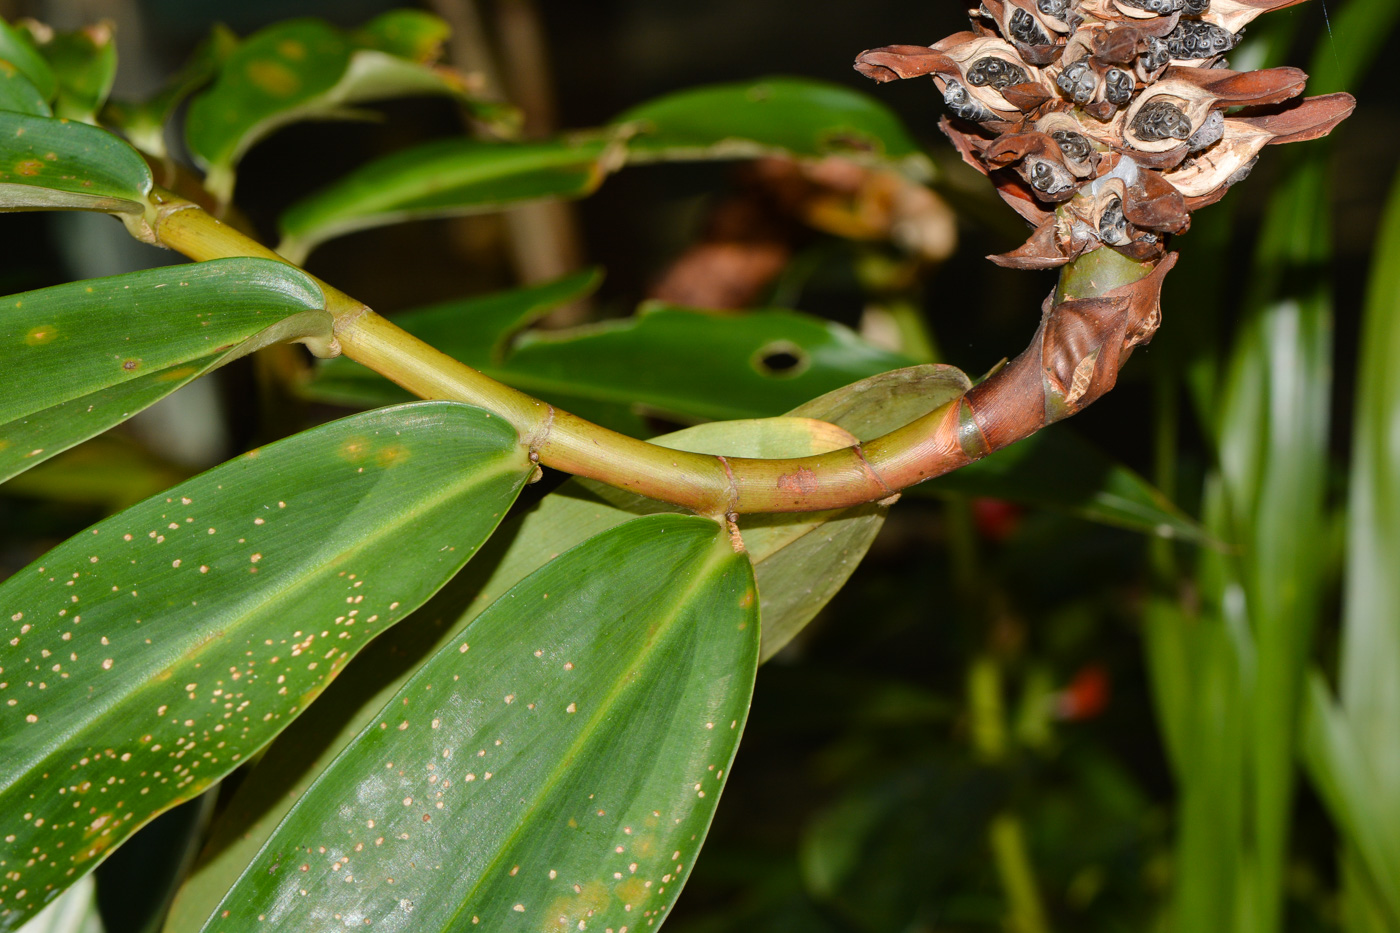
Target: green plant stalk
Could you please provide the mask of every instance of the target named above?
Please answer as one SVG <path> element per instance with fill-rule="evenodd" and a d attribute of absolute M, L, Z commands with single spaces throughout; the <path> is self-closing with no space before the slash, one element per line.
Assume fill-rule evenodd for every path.
<path fill-rule="evenodd" d="M 432 348 L 336 288 L 321 282 L 334 323 L 335 348 L 425 399 L 450 399 L 477 405 L 505 418 L 516 429 L 535 462 L 714 516 L 832 509 L 887 499 L 906 487 L 955 469 L 1073 413 L 1090 399 L 1068 405 L 1061 396 L 1047 397 L 1040 371 L 1040 332 L 1026 353 L 962 397 L 873 441 L 816 456 L 786 460 L 730 458 L 669 450 L 605 429 L 496 381 Z M 223 223 L 189 201 L 159 189 L 152 194 L 147 220 L 151 241 L 199 261 L 232 256 L 256 256 L 286 261 L 272 250 Z M 1090 297 L 1145 278 L 1153 269 L 1102 248 L 1067 266 L 1061 278 L 1060 296 Z"/>

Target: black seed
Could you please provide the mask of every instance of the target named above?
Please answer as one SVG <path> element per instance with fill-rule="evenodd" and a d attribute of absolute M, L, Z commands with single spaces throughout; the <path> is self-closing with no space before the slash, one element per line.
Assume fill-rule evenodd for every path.
<path fill-rule="evenodd" d="M 1181 9 L 1183 4 L 1183 0 L 1122 0 L 1127 5 L 1148 12 L 1160 15 L 1169 15 Z"/>
<path fill-rule="evenodd" d="M 1069 0 L 1037 0 L 1037 10 L 1043 15 L 1062 22 L 1066 19 L 1069 7 Z"/>
<path fill-rule="evenodd" d="M 1210 23 L 1194 20 L 1183 20 L 1172 32 L 1167 35 L 1165 40 L 1172 59 L 1179 60 L 1200 60 L 1210 58 L 1234 48 L 1238 40 L 1236 36 L 1225 29 Z"/>
<path fill-rule="evenodd" d="M 1188 146 L 1191 152 L 1199 151 L 1213 145 L 1224 136 L 1225 120 L 1223 112 L 1217 110 L 1211 112 L 1199 130 L 1192 134 L 1188 140 Z"/>
<path fill-rule="evenodd" d="M 1135 89 L 1135 80 L 1131 74 L 1119 68 L 1109 68 L 1105 74 L 1105 99 L 1119 107 L 1128 103 Z"/>
<path fill-rule="evenodd" d="M 1082 105 L 1091 102 L 1097 89 L 1097 77 L 1090 67 L 1087 59 L 1081 59 L 1065 67 L 1056 80 L 1057 86 L 1065 96 Z"/>
<path fill-rule="evenodd" d="M 1209 11 L 1210 5 L 1210 0 L 1184 0 L 1181 8 L 1183 13 L 1188 16 L 1199 16 Z"/>
<path fill-rule="evenodd" d="M 1051 44 L 1051 39 L 1028 12 L 1017 7 L 1012 14 L 1009 21 L 1009 30 L 1012 38 L 1027 45 L 1035 46 Z"/>
<path fill-rule="evenodd" d="M 1167 43 L 1160 38 L 1146 37 L 1147 50 L 1139 56 L 1139 62 L 1145 73 L 1155 72 L 1166 66 L 1171 59 L 1171 54 Z"/>
<path fill-rule="evenodd" d="M 1099 224 L 1099 237 L 1101 241 L 1110 245 L 1126 245 L 1129 241 L 1127 230 L 1127 222 L 1123 212 L 1121 199 L 1115 198 L 1106 208 L 1101 216 Z"/>
<path fill-rule="evenodd" d="M 991 110 L 971 96 L 965 87 L 955 80 L 947 80 L 945 89 L 943 93 L 946 104 L 956 117 L 976 122 L 980 122 L 993 119 L 994 115 Z"/>
<path fill-rule="evenodd" d="M 1246 163 L 1229 176 L 1225 183 L 1226 188 L 1232 186 L 1246 179 L 1252 171 L 1259 159 L 1257 155 L 1252 159 Z"/>
<path fill-rule="evenodd" d="M 1185 113 L 1175 105 L 1161 97 L 1147 103 L 1140 108 L 1130 127 L 1139 139 L 1145 141 L 1157 141 L 1170 139 L 1185 140 L 1191 136 L 1191 124 Z"/>
<path fill-rule="evenodd" d="M 967 72 L 967 81 L 974 86 L 989 86 L 997 90 L 1001 90 L 1011 85 L 1025 83 L 1029 80 L 1026 71 L 1017 65 L 993 56 L 988 56 L 974 62 Z"/>
<path fill-rule="evenodd" d="M 1075 183 L 1073 177 L 1064 167 L 1044 159 L 1028 160 L 1027 172 L 1031 185 L 1035 190 L 1048 195 L 1056 195 L 1074 187 Z"/>
<path fill-rule="evenodd" d="M 1064 157 L 1072 161 L 1081 162 L 1088 158 L 1092 150 L 1088 139 L 1081 134 L 1070 131 L 1056 131 L 1051 134 L 1052 138 L 1057 142 Z"/>

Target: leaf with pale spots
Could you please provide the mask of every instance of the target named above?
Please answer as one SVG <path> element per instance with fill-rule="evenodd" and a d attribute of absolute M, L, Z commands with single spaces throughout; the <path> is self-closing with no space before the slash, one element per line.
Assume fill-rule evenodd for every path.
<path fill-rule="evenodd" d="M 212 368 L 271 342 L 296 339 L 329 339 L 331 323 L 320 288 L 304 273 L 272 260 L 242 258 L 163 268 L 74 283 L 0 298 L 0 367 L 13 389 L 0 397 L 0 482 L 128 418 Z"/>
<path fill-rule="evenodd" d="M 352 416 L 244 455 L 115 516 L 74 537 L 0 585 L 0 841 L 0 930 L 13 930 L 152 816 L 199 792 L 237 766 L 287 725 L 369 639 L 426 600 L 470 558 L 494 529 L 533 469 L 513 429 L 496 416 L 456 402 L 423 402 Z"/>
<path fill-rule="evenodd" d="M 750 566 L 715 522 L 694 516 L 656 515 L 624 523 L 566 552 L 514 587 L 422 666 L 297 804 L 203 926 L 210 933 L 277 928 L 309 929 L 331 923 L 382 930 L 644 930 L 663 921 L 694 864 L 737 747 L 752 692 L 758 652 L 757 600 Z"/>
<path fill-rule="evenodd" d="M 197 929 L 307 787 L 355 737 L 432 651 L 453 643 L 472 620 L 516 584 L 564 550 L 631 519 L 671 508 L 663 503 L 574 478 L 522 516 L 511 517 L 474 562 L 420 612 L 379 639 L 328 689 L 327 702 L 318 704 L 280 736 L 241 785 L 215 827 L 203 857 L 177 897 L 166 930 L 176 933 Z M 873 504 L 827 513 L 743 517 L 744 538 L 755 573 L 762 615 L 762 658 L 770 657 L 822 608 L 858 564 L 883 521 L 886 508 Z M 716 447 L 768 456 L 803 456 L 881 434 L 921 415 L 966 390 L 968 379 L 953 367 L 926 365 L 883 374 L 812 400 L 796 411 L 805 416 L 703 426 L 658 439 L 673 446 Z"/>
<path fill-rule="evenodd" d="M 148 165 L 136 150 L 111 132 L 83 123 L 4 110 L 0 114 L 0 211 L 55 209 L 74 209 L 110 212 L 126 216 L 129 224 L 138 225 L 152 187 L 152 176 Z"/>
<path fill-rule="evenodd" d="M 520 143 L 488 142 L 462 138 L 438 140 L 373 161 L 292 206 L 280 219 L 282 239 L 277 251 L 297 262 L 326 240 L 353 232 L 415 219 L 498 211 L 509 206 L 546 199 L 583 197 L 595 191 L 605 177 L 604 158 L 611 144 L 607 137 Z"/>
<path fill-rule="evenodd" d="M 434 29 L 439 37 L 445 33 L 440 22 L 419 12 L 410 19 L 390 13 L 352 35 L 316 19 L 298 19 L 272 25 L 247 38 L 221 64 L 214 85 L 191 100 L 186 127 L 186 142 L 197 161 L 207 169 L 206 188 L 225 201 L 232 195 L 235 166 L 251 146 L 280 127 L 297 121 L 364 118 L 350 105 L 412 95 L 450 95 L 484 120 L 511 123 L 511 110 L 479 101 L 472 79 L 446 68 L 434 67 L 423 60 Z M 400 56 L 407 50 L 413 57 Z"/>

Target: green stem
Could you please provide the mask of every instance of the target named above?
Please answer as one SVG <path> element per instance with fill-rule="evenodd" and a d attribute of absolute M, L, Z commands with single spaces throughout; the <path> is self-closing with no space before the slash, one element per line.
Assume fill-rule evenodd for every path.
<path fill-rule="evenodd" d="M 1039 340 L 1016 362 L 960 398 L 873 441 L 816 456 L 782 460 L 727 458 L 666 449 L 608 430 L 500 383 L 451 358 L 384 319 L 363 304 L 322 281 L 327 309 L 335 319 L 336 348 L 422 398 L 455 400 L 478 406 L 508 419 L 538 463 L 711 515 L 826 510 L 891 498 L 898 490 L 952 470 L 1038 430 L 1047 420 L 1039 358 Z M 198 261 L 247 255 L 286 262 L 276 253 L 170 192 L 156 191 L 148 219 L 155 241 Z M 1144 277 L 1151 269 L 1102 249 L 1078 261 L 1095 275 L 1078 274 L 1073 263 L 1062 279 L 1079 297 Z"/>

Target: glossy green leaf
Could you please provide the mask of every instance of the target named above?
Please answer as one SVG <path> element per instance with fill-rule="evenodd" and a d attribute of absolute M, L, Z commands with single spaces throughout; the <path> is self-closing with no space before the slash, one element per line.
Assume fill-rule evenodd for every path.
<path fill-rule="evenodd" d="M 64 285 L 0 298 L 0 364 L 15 388 L 0 399 L 0 478 L 6 478 L 116 424 L 218 364 L 276 340 L 329 336 L 330 320 L 320 288 L 304 273 L 276 261 L 242 258 L 162 268 Z"/>
<path fill-rule="evenodd" d="M 369 639 L 422 603 L 467 561 L 494 529 L 532 470 L 512 427 L 486 412 L 451 402 L 426 402 L 357 415 L 258 449 L 121 513 L 60 545 L 0 585 L 0 664 L 5 676 L 0 713 L 0 806 L 6 888 L 0 892 L 0 930 L 13 930 L 156 813 L 196 795 L 233 769 L 287 725 Z"/>
<path fill-rule="evenodd" d="M 563 554 L 516 586 L 424 665 L 297 804 L 205 925 L 206 932 L 308 927 L 335 914 L 348 926 L 408 926 L 415 930 L 522 930 L 641 927 L 662 920 L 690 874 L 734 756 L 751 697 L 758 650 L 757 602 L 748 562 L 732 550 L 723 529 L 705 518 L 666 515 L 642 518 L 612 529 Z"/>
<path fill-rule="evenodd" d="M 919 494 L 946 494 L 995 498 L 1067 512 L 1100 523 L 1199 544 L 1218 544 L 1217 540 L 1144 478 L 1099 450 L 1068 428 L 1057 426 L 1040 432 L 969 465 L 913 488 Z"/>
<path fill-rule="evenodd" d="M 417 218 L 491 211 L 528 200 L 583 197 L 595 191 L 606 175 L 630 161 L 737 159 L 773 154 L 809 157 L 839 155 L 861 161 L 895 165 L 920 180 L 931 176 L 931 162 L 916 147 L 894 114 L 870 97 L 833 85 L 796 79 L 776 78 L 754 83 L 716 86 L 665 97 L 625 113 L 607 131 L 584 138 L 511 145 L 492 145 L 464 139 L 438 141 L 379 159 L 294 206 L 282 217 L 280 252 L 298 262 L 321 242 L 353 231 Z"/>
<path fill-rule="evenodd" d="M 458 636 L 467 624 L 512 587 L 561 552 L 633 518 L 671 509 L 666 505 L 576 477 L 524 514 L 509 519 L 473 562 L 435 602 L 379 639 L 329 690 L 325 703 L 318 703 L 277 741 L 239 789 L 215 830 L 202 861 L 178 897 L 166 930 L 181 933 L 197 929 L 293 804 L 390 697 L 402 687 L 421 659 Z M 815 516 L 745 516 L 743 524 L 748 556 L 755 568 L 762 618 L 762 658 L 770 657 L 812 618 L 859 561 L 883 521 L 884 508 L 871 505 Z M 670 436 L 692 446 L 715 447 L 713 431 L 725 433 L 725 443 L 773 455 L 800 456 L 849 441 L 843 430 L 863 440 L 887 432 L 967 390 L 967 376 L 948 366 L 922 366 L 876 376 L 809 402 L 795 412 L 802 417 L 755 422 L 734 431 L 722 425 L 705 426 Z"/>
<path fill-rule="evenodd" d="M 57 81 L 52 68 L 36 46 L 33 40 L 27 32 L 16 28 L 0 17 L 0 59 L 12 64 L 38 89 L 42 98 L 46 101 L 52 100 L 57 91 Z"/>
<path fill-rule="evenodd" d="M 153 182 L 148 165 L 128 143 L 104 130 L 78 122 L 0 111 L 0 211 L 47 209 L 80 209 L 142 215 Z"/>
<path fill-rule="evenodd" d="M 550 198 L 577 198 L 592 193 L 605 177 L 601 161 L 609 143 L 599 138 L 522 143 L 496 143 L 461 138 L 436 141 L 373 161 L 295 205 L 282 216 L 279 252 L 298 262 L 321 242 L 347 233 L 413 219 L 492 211 L 507 206 Z"/>
<path fill-rule="evenodd" d="M 222 24 L 216 24 L 207 38 L 199 46 L 181 70 L 170 78 L 162 89 L 149 99 L 140 102 L 115 100 L 109 101 L 102 111 L 102 122 L 121 130 L 136 147 L 161 159 L 168 156 L 165 132 L 177 109 L 188 97 L 212 80 L 218 69 L 238 45 L 238 37 Z"/>
<path fill-rule="evenodd" d="M 187 117 L 186 142 L 198 162 L 207 169 L 206 187 L 225 201 L 232 195 L 235 165 L 252 145 L 283 125 L 307 119 L 329 119 L 354 117 L 350 105 L 406 95 L 445 94 L 469 100 L 463 79 L 451 70 L 432 68 L 376 48 L 358 48 L 350 36 L 320 20 L 300 19 L 274 24 L 249 37 L 227 57 L 213 86 L 193 99 Z M 398 43 L 391 25 L 381 25 L 379 34 L 369 33 L 370 38 L 386 48 Z"/>
<path fill-rule="evenodd" d="M 917 178 L 929 178 L 932 166 L 893 111 L 871 96 L 829 83 L 793 78 L 774 77 L 758 81 L 711 86 L 675 93 L 641 105 L 620 115 L 614 123 L 634 132 L 628 143 L 629 161 L 644 161 L 719 158 L 748 158 L 777 154 L 811 157 L 840 156 L 866 162 L 895 163 Z"/>
<path fill-rule="evenodd" d="M 73 32 L 32 35 L 38 42 L 38 50 L 48 63 L 56 80 L 53 110 L 57 117 L 94 124 L 96 114 L 105 102 L 115 78 L 117 63 L 117 53 L 112 22 L 107 21 L 95 24 Z"/>
<path fill-rule="evenodd" d="M 38 117 L 51 117 L 52 112 L 44 96 L 28 77 L 19 69 L 9 62 L 0 60 L 0 110 L 11 111 Z"/>

